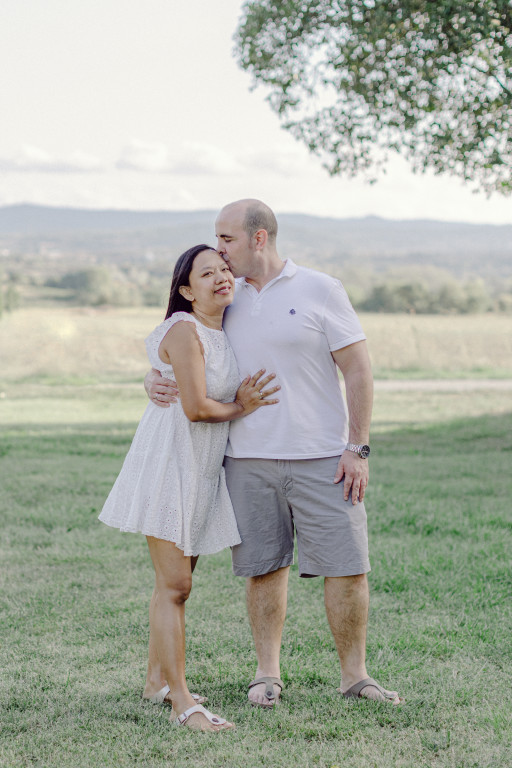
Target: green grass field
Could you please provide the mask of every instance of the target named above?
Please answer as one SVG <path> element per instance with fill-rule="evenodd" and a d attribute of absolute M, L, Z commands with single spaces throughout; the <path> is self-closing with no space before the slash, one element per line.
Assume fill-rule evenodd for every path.
<path fill-rule="evenodd" d="M 281 706 L 274 712 L 257 711 L 245 704 L 246 684 L 254 674 L 252 644 L 244 606 L 244 583 L 231 575 L 229 552 L 200 559 L 187 609 L 188 675 L 192 688 L 208 695 L 211 707 L 237 723 L 237 731 L 213 736 L 170 727 L 165 710 L 141 701 L 148 629 L 147 606 L 152 587 L 152 572 L 143 537 L 114 532 L 97 522 L 97 515 L 119 469 L 145 402 L 137 377 L 139 362 L 107 371 L 103 355 L 80 368 L 80 342 L 63 362 L 47 342 L 44 317 L 33 332 L 40 339 L 31 368 L 27 357 L 13 358 L 12 337 L 0 323 L 0 352 L 14 362 L 11 370 L 2 369 L 4 398 L 0 399 L 0 519 L 2 525 L 0 587 L 0 767 L 113 768 L 119 766 L 259 767 L 382 768 L 386 766 L 476 768 L 509 766 L 512 729 L 510 686 L 512 487 L 512 392 L 490 389 L 484 381 L 476 391 L 377 391 L 368 507 L 372 560 L 368 664 L 370 673 L 406 696 L 402 708 L 340 699 L 337 659 L 324 615 L 321 579 L 300 580 L 294 568 L 290 582 L 288 614 L 284 637 L 282 673 L 286 688 Z"/>

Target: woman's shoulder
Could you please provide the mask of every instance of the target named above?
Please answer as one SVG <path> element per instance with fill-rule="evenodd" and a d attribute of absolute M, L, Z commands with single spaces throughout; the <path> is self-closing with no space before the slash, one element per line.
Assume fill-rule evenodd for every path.
<path fill-rule="evenodd" d="M 162 325 L 166 324 L 170 327 L 175 324 L 181 321 L 188 322 L 192 323 L 197 325 L 197 321 L 195 317 L 190 313 L 185 311 L 179 311 L 174 313 L 163 321 Z"/>
<path fill-rule="evenodd" d="M 153 331 L 146 337 L 145 342 L 146 348 L 149 354 L 152 350 L 157 351 L 159 346 L 170 330 L 174 328 L 174 333 L 183 334 L 190 333 L 191 329 L 197 330 L 197 324 L 194 317 L 186 312 L 176 312 L 153 329 Z"/>
<path fill-rule="evenodd" d="M 173 326 L 182 321 L 193 323 L 195 326 L 197 322 L 193 316 L 189 313 L 181 311 L 183 312 L 176 312 L 156 326 L 147 338 L 147 340 L 166 334 Z"/>

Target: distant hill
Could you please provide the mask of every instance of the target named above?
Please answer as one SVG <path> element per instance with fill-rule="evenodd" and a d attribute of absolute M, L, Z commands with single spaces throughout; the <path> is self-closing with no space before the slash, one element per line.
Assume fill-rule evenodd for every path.
<path fill-rule="evenodd" d="M 141 231 L 151 229 L 169 229 L 199 221 L 214 221 L 214 211 L 183 212 L 161 211 L 144 211 L 85 209 L 51 207 L 27 204 L 9 206 L 0 207 L 0 234 L 35 236 L 55 236 L 74 232 L 79 233 L 122 232 Z"/>
<path fill-rule="evenodd" d="M 333 271 L 343 266 L 362 267 L 379 272 L 393 268 L 434 266 L 446 269 L 458 277 L 473 275 L 492 277 L 512 275 L 512 225 L 483 225 L 427 220 L 403 221 L 369 217 L 354 219 L 336 219 L 290 213 L 279 213 L 279 252 L 284 257 L 290 256 L 299 262 Z M 64 258 L 89 254 L 98 262 L 135 263 L 152 258 L 174 259 L 185 248 L 197 242 L 214 243 L 214 223 L 216 212 L 212 210 L 192 211 L 156 211 L 94 210 L 27 205 L 0 206 L 0 250 L 22 254 L 56 252 Z"/>

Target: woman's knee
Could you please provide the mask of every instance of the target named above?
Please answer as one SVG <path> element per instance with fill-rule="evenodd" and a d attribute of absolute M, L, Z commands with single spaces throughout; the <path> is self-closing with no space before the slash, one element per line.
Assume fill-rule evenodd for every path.
<path fill-rule="evenodd" d="M 167 601 L 177 604 L 184 603 L 188 598 L 190 594 L 192 586 L 192 579 L 188 576 L 184 576 L 176 579 L 162 579 L 157 582 L 157 593 L 158 597 Z"/>

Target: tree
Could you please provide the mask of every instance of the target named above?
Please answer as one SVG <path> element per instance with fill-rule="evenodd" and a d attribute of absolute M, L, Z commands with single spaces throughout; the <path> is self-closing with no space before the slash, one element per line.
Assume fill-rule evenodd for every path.
<path fill-rule="evenodd" d="M 71 289 L 75 291 L 75 298 L 81 305 L 88 306 L 96 306 L 109 303 L 111 298 L 112 290 L 112 278 L 110 270 L 104 267 L 93 267 L 63 275 L 59 283 L 59 287 L 67 289 Z"/>
<path fill-rule="evenodd" d="M 17 309 L 21 306 L 21 296 L 19 291 L 16 286 L 13 282 L 9 282 L 6 287 L 3 302 L 4 309 L 8 312 L 11 312 Z"/>
<path fill-rule="evenodd" d="M 464 3 L 446 0 L 248 0 L 235 37 L 237 56 L 242 67 L 252 73 L 254 84 L 262 83 L 270 87 L 269 101 L 289 131 L 322 158 L 330 174 L 362 174 L 370 181 L 375 181 L 392 152 L 402 153 L 417 171 L 446 172 L 472 182 L 484 192 L 512 193 L 512 4 L 507 0 L 470 0 Z"/>

